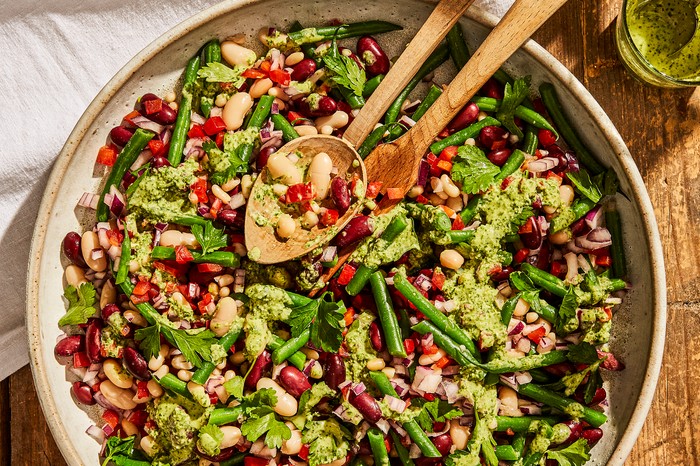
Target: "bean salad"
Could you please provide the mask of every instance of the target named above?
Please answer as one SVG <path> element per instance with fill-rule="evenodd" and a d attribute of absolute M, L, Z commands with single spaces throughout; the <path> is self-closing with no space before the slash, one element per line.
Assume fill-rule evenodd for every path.
<path fill-rule="evenodd" d="M 567 120 L 552 84 L 543 83 L 537 95 L 528 76 L 514 77 L 500 70 L 440 133 L 421 162 L 417 184 L 407 193 L 337 169 L 327 154 L 318 154 L 307 167 L 297 164 L 301 154 L 278 151 L 285 143 L 307 134 L 341 135 L 392 66 L 379 41 L 401 27 L 381 20 L 349 24 L 335 23 L 305 28 L 296 21 L 287 31 L 267 27 L 257 35 L 266 51 L 259 55 L 243 35 L 208 41 L 188 62 L 176 93 L 142 95 L 98 152 L 96 165 L 108 167 L 101 191 L 82 195 L 78 205 L 96 215 L 94 225 L 82 233 L 68 232 L 63 242 L 67 310 L 57 324 L 65 331 L 55 345 L 56 360 L 67 367 L 75 401 L 82 406 L 98 405 L 87 433 L 102 445 L 100 463 L 122 465 L 368 466 L 584 465 L 594 456 L 607 422 L 606 372 L 624 369 L 608 346 L 614 314 L 627 286 L 620 217 L 616 209 L 617 178 L 585 148 L 585 136 Z M 408 131 L 444 91 L 433 75 L 437 67 L 464 66 L 470 55 L 458 24 L 418 71 L 358 150 L 361 156 Z M 266 192 L 278 210 L 260 221 L 273 227 L 280 241 L 318 225 L 331 229 L 352 203 L 362 203 L 359 212 L 331 241 L 302 257 L 275 265 L 261 265 L 259 253 L 244 246 L 244 217 L 254 180 L 265 173 L 271 181 Z M 399 205 L 381 216 L 372 212 L 388 200 Z"/>

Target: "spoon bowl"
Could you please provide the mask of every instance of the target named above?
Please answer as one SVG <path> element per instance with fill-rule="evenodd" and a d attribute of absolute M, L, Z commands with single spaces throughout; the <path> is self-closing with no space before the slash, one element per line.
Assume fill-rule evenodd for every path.
<path fill-rule="evenodd" d="M 272 181 L 268 169 L 264 168 L 254 183 L 247 206 L 245 226 L 245 240 L 249 255 L 261 264 L 272 264 L 296 258 L 311 251 L 327 242 L 341 230 L 362 206 L 361 200 L 354 202 L 334 226 L 323 226 L 319 224 L 310 229 L 305 229 L 297 226 L 292 237 L 283 241 L 275 232 L 276 217 L 283 213 L 280 209 L 279 202 L 275 196 L 265 195 L 264 186 Z M 333 136 L 319 135 L 312 135 L 294 139 L 276 152 L 289 153 L 299 152 L 301 156 L 296 166 L 304 167 L 308 165 L 316 154 L 322 152 L 327 152 L 339 174 L 356 174 L 367 186 L 367 173 L 363 162 L 352 146 L 347 141 Z"/>

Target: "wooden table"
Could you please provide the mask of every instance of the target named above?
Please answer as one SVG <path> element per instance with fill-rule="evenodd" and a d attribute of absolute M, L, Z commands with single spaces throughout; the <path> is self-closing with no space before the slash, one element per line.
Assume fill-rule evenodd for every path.
<path fill-rule="evenodd" d="M 696 364 L 700 364 L 700 319 L 700 132 L 700 89 L 663 90 L 640 85 L 624 70 L 617 56 L 614 41 L 615 20 L 622 0 L 572 0 L 537 33 L 535 39 L 570 69 L 598 100 L 622 135 L 638 165 L 649 191 L 659 224 L 667 267 L 669 313 L 665 360 L 652 408 L 644 428 L 628 461 L 627 465 L 688 465 L 700 463 L 700 373 Z M 29 367 L 25 367 L 0 384 L 0 465 L 65 465 L 46 425 L 35 394 Z"/>

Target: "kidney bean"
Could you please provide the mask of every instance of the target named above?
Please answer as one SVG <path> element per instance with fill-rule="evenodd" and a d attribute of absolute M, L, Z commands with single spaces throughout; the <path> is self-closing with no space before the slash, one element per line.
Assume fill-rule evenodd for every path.
<path fill-rule="evenodd" d="M 256 164 L 258 171 L 265 167 L 270 156 L 277 151 L 277 148 L 273 146 L 269 146 L 262 149 L 259 153 L 256 160 Z"/>
<path fill-rule="evenodd" d="M 124 147 L 132 137 L 135 131 L 135 129 L 122 126 L 115 126 L 110 132 L 110 137 L 113 143 L 120 147 Z"/>
<path fill-rule="evenodd" d="M 449 434 L 447 433 L 431 438 L 432 442 L 440 453 L 441 453 L 443 457 L 448 455 L 452 446 L 452 440 Z"/>
<path fill-rule="evenodd" d="M 599 404 L 606 399 L 607 395 L 606 390 L 601 387 L 596 389 L 596 391 L 590 403 L 588 403 L 588 406 L 594 406 Z M 583 390 L 579 390 L 574 394 L 574 399 L 580 403 L 584 404 L 585 402 L 583 394 Z"/>
<path fill-rule="evenodd" d="M 490 152 L 487 157 L 492 163 L 500 167 L 504 165 L 510 156 L 512 152 L 510 149 L 502 149 L 496 150 Z"/>
<path fill-rule="evenodd" d="M 415 465 L 418 466 L 437 466 L 440 462 L 441 464 L 441 459 L 439 458 L 433 458 L 425 457 L 421 456 L 421 457 L 414 460 Z"/>
<path fill-rule="evenodd" d="M 448 125 L 447 127 L 449 130 L 458 131 L 465 128 L 470 125 L 477 121 L 479 114 L 480 110 L 477 104 L 470 102 L 458 113 Z"/>
<path fill-rule="evenodd" d="M 588 441 L 589 446 L 594 446 L 603 436 L 603 431 L 598 428 L 589 428 L 582 431 L 581 437 Z"/>
<path fill-rule="evenodd" d="M 329 116 L 333 114 L 337 109 L 337 102 L 332 98 L 328 96 L 321 96 L 316 103 L 317 104 L 313 107 L 310 105 L 307 99 L 302 99 L 302 106 L 304 106 L 308 109 L 307 114 L 312 117 L 320 117 Z"/>
<path fill-rule="evenodd" d="M 73 382 L 72 389 L 73 393 L 78 401 L 83 404 L 88 405 L 94 405 L 95 401 L 92 395 L 92 392 L 89 386 L 85 383 L 80 381 Z"/>
<path fill-rule="evenodd" d="M 197 445 L 196 451 L 197 455 L 211 462 L 219 463 L 229 459 L 238 451 L 236 447 L 232 447 L 221 449 L 219 454 L 215 455 L 208 455 L 201 451 Z"/>
<path fill-rule="evenodd" d="M 378 326 L 375 321 L 370 324 L 369 330 L 370 340 L 373 348 L 378 352 L 383 351 L 384 347 L 384 339 Z"/>
<path fill-rule="evenodd" d="M 56 343 L 54 350 L 55 356 L 59 356 L 63 357 L 72 356 L 74 353 L 79 352 L 84 350 L 84 341 L 82 335 L 73 335 L 65 338 Z"/>
<path fill-rule="evenodd" d="M 170 125 L 174 123 L 177 117 L 177 113 L 164 101 L 162 103 L 161 109 L 157 112 L 150 114 L 146 114 L 142 104 L 144 102 L 154 100 L 161 100 L 159 97 L 151 93 L 147 93 L 140 98 L 139 112 L 146 117 L 153 121 L 162 125 Z"/>
<path fill-rule="evenodd" d="M 508 266 L 501 268 L 501 271 L 494 273 L 491 277 L 491 279 L 495 282 L 499 282 L 504 281 L 508 279 L 510 275 L 514 270 L 512 267 Z"/>
<path fill-rule="evenodd" d="M 297 398 L 299 398 L 303 393 L 311 388 L 311 386 L 306 375 L 294 366 L 286 366 L 281 371 L 279 375 L 279 381 L 289 394 Z"/>
<path fill-rule="evenodd" d="M 82 267 L 86 267 L 86 265 L 82 255 L 81 244 L 81 235 L 75 232 L 68 232 L 64 238 L 62 245 L 64 253 L 75 265 Z"/>
<path fill-rule="evenodd" d="M 357 52 L 365 66 L 366 73 L 371 77 L 381 74 L 386 74 L 389 70 L 390 66 L 390 62 L 388 57 L 376 40 L 370 36 L 364 36 L 358 39 L 357 48 Z"/>
<path fill-rule="evenodd" d="M 503 99 L 504 94 L 503 87 L 498 81 L 491 77 L 481 89 L 479 93 L 488 97 L 496 99 Z"/>
<path fill-rule="evenodd" d="M 538 129 L 538 139 L 540 143 L 543 147 L 548 147 L 552 145 L 556 144 L 556 138 L 551 130 L 545 129 Z"/>
<path fill-rule="evenodd" d="M 507 131 L 500 127 L 494 126 L 487 126 L 482 129 L 479 135 L 479 139 L 480 143 L 488 149 L 493 150 L 497 148 L 497 146 L 506 141 L 507 135 Z"/>
<path fill-rule="evenodd" d="M 341 215 L 345 213 L 351 204 L 351 199 L 348 184 L 341 176 L 335 176 L 331 182 L 331 197 L 336 206 L 341 214 Z"/>
<path fill-rule="evenodd" d="M 524 225 L 520 227 L 519 232 L 520 238 L 526 248 L 533 250 L 538 249 L 542 243 L 543 238 L 539 226 L 538 226 L 534 216 L 529 217 Z"/>
<path fill-rule="evenodd" d="M 144 357 L 137 351 L 134 348 L 126 347 L 123 353 L 123 362 L 125 367 L 131 375 L 140 380 L 145 381 L 150 380 L 151 376 L 148 368 L 148 364 Z"/>
<path fill-rule="evenodd" d="M 583 430 L 583 426 L 582 426 L 581 422 L 570 420 L 563 423 L 570 429 L 570 434 L 565 443 L 570 443 L 574 442 L 580 438 L 582 434 Z"/>
<path fill-rule="evenodd" d="M 232 209 L 221 210 L 217 215 L 217 220 L 225 225 L 238 228 L 242 228 L 244 220 L 244 215 L 236 210 Z"/>
<path fill-rule="evenodd" d="M 343 360 L 339 354 L 328 354 L 326 358 L 324 372 L 324 382 L 332 389 L 337 389 L 340 384 L 346 381 L 346 368 Z"/>
<path fill-rule="evenodd" d="M 313 59 L 305 58 L 294 66 L 291 75 L 291 79 L 295 81 L 300 82 L 304 81 L 310 77 L 317 69 L 316 63 Z"/>
<path fill-rule="evenodd" d="M 335 243 L 340 249 L 362 239 L 372 234 L 374 230 L 374 224 L 372 219 L 368 216 L 361 215 L 352 218 L 343 230 L 335 238 Z"/>
<path fill-rule="evenodd" d="M 363 392 L 350 400 L 351 405 L 355 407 L 363 416 L 368 422 L 375 423 L 381 418 L 382 414 L 381 410 L 376 400 L 367 392 Z"/>
<path fill-rule="evenodd" d="M 108 304 L 101 310 L 102 319 L 106 321 L 110 318 L 110 316 L 116 313 L 120 313 L 121 312 L 119 308 L 116 304 Z"/>
<path fill-rule="evenodd" d="M 103 357 L 101 353 L 101 334 L 102 324 L 100 320 L 96 319 L 90 319 L 86 330 L 85 339 L 85 348 L 88 358 L 91 363 L 98 363 L 102 361 Z"/>
<path fill-rule="evenodd" d="M 258 356 L 245 381 L 245 387 L 254 391 L 258 382 L 263 376 L 264 373 L 272 367 L 272 363 L 271 354 L 266 350 Z"/>
<path fill-rule="evenodd" d="M 151 159 L 151 164 L 152 168 L 157 169 L 164 167 L 166 167 L 171 166 L 171 165 L 167 158 L 163 156 L 156 156 Z"/>

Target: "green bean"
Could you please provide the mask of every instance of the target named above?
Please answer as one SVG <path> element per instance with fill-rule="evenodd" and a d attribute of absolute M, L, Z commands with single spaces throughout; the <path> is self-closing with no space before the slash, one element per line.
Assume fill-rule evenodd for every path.
<path fill-rule="evenodd" d="M 547 120 L 544 116 L 524 105 L 519 105 L 513 114 L 525 122 L 537 128 L 546 129 L 558 134 L 554 128 Z M 500 108 L 502 101 L 497 99 L 486 97 L 474 97 L 470 100 L 477 104 L 482 111 L 489 112 L 497 112 Z"/>
<path fill-rule="evenodd" d="M 489 372 L 501 374 L 505 373 L 526 371 L 537 368 L 545 367 L 567 361 L 567 351 L 555 350 L 544 354 L 533 354 L 517 359 L 503 361 L 499 360 L 493 360 L 481 365 L 481 367 Z"/>
<path fill-rule="evenodd" d="M 413 419 L 402 424 L 402 426 L 407 432 L 409 436 L 422 452 L 425 457 L 438 458 L 441 454 L 430 440 L 427 435 L 415 420 Z M 376 371 L 370 371 L 370 376 L 373 380 L 382 394 L 399 398 L 399 397 L 386 375 L 382 372 Z"/>
<path fill-rule="evenodd" d="M 470 58 L 470 54 L 465 42 L 463 34 L 463 30 L 460 23 L 456 23 L 449 31 L 446 37 L 446 41 L 450 50 L 450 54 L 457 70 L 461 70 L 466 64 Z"/>
<path fill-rule="evenodd" d="M 337 26 L 327 26 L 315 28 L 306 28 L 299 31 L 288 32 L 288 36 L 295 44 L 300 45 L 310 43 L 314 43 L 334 39 L 338 40 L 366 35 L 372 35 L 404 29 L 400 26 L 389 22 L 374 20 L 348 24 Z"/>
<path fill-rule="evenodd" d="M 525 132 L 525 137 L 523 143 L 522 151 L 530 155 L 534 155 L 538 147 L 539 143 L 538 137 L 538 133 L 533 125 L 527 125 Z"/>
<path fill-rule="evenodd" d="M 551 425 L 557 424 L 558 419 L 554 417 L 532 416 L 512 417 L 500 416 L 496 416 L 497 426 L 495 430 L 499 432 L 503 432 L 509 430 L 516 432 L 526 432 L 529 430 L 531 423 L 536 421 L 545 422 Z"/>
<path fill-rule="evenodd" d="M 124 238 L 121 247 L 122 248 L 119 266 L 115 280 L 115 284 L 119 285 L 120 284 L 127 280 L 130 266 L 131 254 L 131 246 L 129 234 L 128 229 L 124 229 Z"/>
<path fill-rule="evenodd" d="M 389 224 L 381 234 L 380 238 L 388 243 L 392 242 L 407 228 L 408 224 L 408 220 L 403 216 L 398 215 L 393 218 Z"/>
<path fill-rule="evenodd" d="M 539 306 L 537 306 L 531 310 L 535 311 L 539 316 L 551 323 L 556 323 L 558 311 L 555 307 L 543 300 L 540 300 Z"/>
<path fill-rule="evenodd" d="M 474 237 L 476 233 L 474 230 L 452 230 L 444 233 L 445 237 L 444 239 L 445 245 L 450 244 L 465 243 L 469 243 Z M 443 244 L 442 242 L 439 244 Z"/>
<path fill-rule="evenodd" d="M 383 434 L 380 430 L 374 427 L 367 431 L 367 436 L 374 459 L 374 464 L 378 466 L 388 466 L 390 465 L 388 453 Z"/>
<path fill-rule="evenodd" d="M 188 61 L 186 68 L 177 117 L 173 129 L 168 156 L 168 160 L 172 166 L 178 166 L 182 158 L 187 135 L 190 128 L 193 94 L 193 90 L 197 77 L 201 62 L 199 52 L 197 55 Z"/>
<path fill-rule="evenodd" d="M 300 370 L 303 370 L 306 362 L 306 357 L 302 352 L 297 351 L 287 358 L 289 362 Z M 273 352 L 284 345 L 286 341 L 280 337 L 274 334 L 272 334 L 271 338 L 267 345 Z"/>
<path fill-rule="evenodd" d="M 150 140 L 156 135 L 153 132 L 138 128 L 119 154 L 116 161 L 109 174 L 107 180 L 100 196 L 96 210 L 96 214 L 98 222 L 106 222 L 109 218 L 109 207 L 104 201 L 106 194 L 110 192 L 112 186 L 118 187 L 123 177 Z"/>
<path fill-rule="evenodd" d="M 298 307 L 303 306 L 311 302 L 312 300 L 311 298 L 288 291 L 287 290 L 287 294 L 290 299 L 291 299 L 293 308 L 294 307 Z"/>
<path fill-rule="evenodd" d="M 386 132 L 387 126 L 383 125 L 376 128 L 370 133 L 357 150 L 358 153 L 362 159 L 365 159 L 371 152 L 377 144 L 381 141 L 384 136 Z"/>
<path fill-rule="evenodd" d="M 582 405 L 575 401 L 561 396 L 549 390 L 535 384 L 530 383 L 518 386 L 518 393 L 568 414 L 569 411 L 580 413 L 582 418 L 594 427 L 599 427 L 607 421 L 607 415 Z"/>
<path fill-rule="evenodd" d="M 212 222 L 211 221 L 202 217 L 198 215 L 188 215 L 186 216 L 178 217 L 171 220 L 169 223 L 179 225 L 187 226 L 191 226 L 197 224 L 204 226 Z"/>
<path fill-rule="evenodd" d="M 501 169 L 500 173 L 496 177 L 494 182 L 501 182 L 513 173 L 520 168 L 525 159 L 525 153 L 519 149 L 515 149 L 509 157 L 506 162 Z"/>
<path fill-rule="evenodd" d="M 530 452 L 522 464 L 522 466 L 536 466 L 540 464 L 544 455 L 540 452 Z"/>
<path fill-rule="evenodd" d="M 481 200 L 481 196 L 477 195 L 471 197 L 467 204 L 464 208 L 460 213 L 460 215 L 464 224 L 467 225 L 471 222 L 480 206 Z"/>
<path fill-rule="evenodd" d="M 317 57 L 315 53 L 315 47 L 311 44 L 302 44 L 300 47 L 304 54 L 306 58 L 310 58 L 315 60 L 318 66 L 322 61 L 321 57 Z M 291 26 L 289 30 L 291 32 L 296 32 L 300 31 L 304 29 L 302 25 L 296 20 Z"/>
<path fill-rule="evenodd" d="M 282 345 L 273 351 L 272 356 L 272 360 L 274 364 L 278 365 L 287 360 L 305 345 L 310 340 L 310 328 L 308 328 L 296 337 L 293 337 L 288 340 Z"/>
<path fill-rule="evenodd" d="M 529 371 L 529 372 L 532 377 L 532 382 L 540 384 L 547 384 L 553 382 L 553 377 L 542 369 L 533 369 Z"/>
<path fill-rule="evenodd" d="M 118 455 L 111 458 L 111 460 L 115 465 L 120 466 L 149 466 L 152 464 L 150 461 L 146 461 L 136 460 L 122 455 Z"/>
<path fill-rule="evenodd" d="M 219 466 L 236 466 L 244 463 L 244 459 L 249 456 L 249 452 L 245 451 L 241 452 L 235 454 L 230 458 L 226 460 L 218 462 Z"/>
<path fill-rule="evenodd" d="M 515 435 L 511 444 L 518 456 L 518 459 L 522 457 L 525 445 L 526 439 L 526 434 L 522 432 L 517 432 Z"/>
<path fill-rule="evenodd" d="M 539 269 L 528 263 L 523 263 L 521 266 L 521 270 L 537 285 L 559 297 L 564 297 L 568 291 L 567 287 L 563 281 L 557 277 L 549 273 Z"/>
<path fill-rule="evenodd" d="M 274 97 L 269 95 L 263 95 L 258 102 L 256 107 L 252 114 L 250 119 L 245 126 L 245 129 L 254 128 L 261 128 L 270 113 L 272 104 L 274 100 Z M 243 144 L 239 157 L 243 162 L 248 163 L 251 159 L 254 147 L 254 142 Z"/>
<path fill-rule="evenodd" d="M 499 460 L 510 461 L 515 461 L 519 459 L 519 456 L 515 449 L 510 445 L 499 445 L 495 447 L 496 456 Z"/>
<path fill-rule="evenodd" d="M 362 97 L 367 98 L 371 96 L 383 80 L 386 75 L 380 74 L 366 81 L 363 90 Z"/>
<path fill-rule="evenodd" d="M 412 119 L 417 122 L 427 111 L 434 103 L 438 99 L 442 93 L 441 89 L 433 84 L 429 89 L 425 97 L 414 113 L 413 112 Z"/>
<path fill-rule="evenodd" d="M 501 84 L 505 85 L 507 83 L 511 83 L 511 85 L 514 81 L 514 80 L 506 71 L 501 68 L 495 72 L 493 76 L 494 80 L 495 79 Z"/>
<path fill-rule="evenodd" d="M 215 368 L 215 365 L 209 361 L 204 361 L 199 369 L 196 370 L 191 379 L 195 383 L 202 385 L 205 383 Z M 240 336 L 242 329 L 239 328 L 229 332 L 219 339 L 218 344 L 221 345 L 227 354 L 230 349 Z"/>
<path fill-rule="evenodd" d="M 204 62 L 206 64 L 215 63 L 219 63 L 222 59 L 220 41 L 215 38 L 206 43 L 203 50 Z"/>
<path fill-rule="evenodd" d="M 352 91 L 345 88 L 337 88 L 339 93 L 349 106 L 353 109 L 359 109 L 363 107 L 366 103 L 364 97 L 361 95 L 359 96 Z"/>
<path fill-rule="evenodd" d="M 401 336 L 401 332 L 396 315 L 393 308 L 392 302 L 386 282 L 384 277 L 380 271 L 376 271 L 371 275 L 369 279 L 378 312 L 379 318 L 383 331 L 388 352 L 393 356 L 405 358 L 407 355 L 403 345 L 403 340 Z"/>
<path fill-rule="evenodd" d="M 430 333 L 432 334 L 435 344 L 440 348 L 459 364 L 463 366 L 471 366 L 476 365 L 467 356 L 465 353 L 464 346 L 460 345 L 428 321 L 422 321 L 410 328 L 422 335 Z"/>
<path fill-rule="evenodd" d="M 474 343 L 466 332 L 452 321 L 444 314 L 432 305 L 429 300 L 419 293 L 413 285 L 402 275 L 398 274 L 394 276 L 394 285 L 397 290 L 432 322 L 439 329 L 460 345 L 464 345 L 475 357 L 478 353 Z"/>
<path fill-rule="evenodd" d="M 212 411 L 210 416 L 208 420 L 208 424 L 213 425 L 219 425 L 233 423 L 238 421 L 243 414 L 243 410 L 241 406 L 237 406 L 232 408 L 217 408 Z"/>
<path fill-rule="evenodd" d="M 550 83 L 542 83 L 539 89 L 542 100 L 549 114 L 559 130 L 562 136 L 569 146 L 573 149 L 582 165 L 586 166 L 593 174 L 599 174 L 605 170 L 584 145 L 576 133 L 564 114 L 556 93 L 554 86 Z"/>
<path fill-rule="evenodd" d="M 414 461 L 410 458 L 408 450 L 401 442 L 401 439 L 397 433 L 392 429 L 390 432 L 391 439 L 392 437 L 393 446 L 403 466 L 414 466 Z"/>
<path fill-rule="evenodd" d="M 164 388 L 169 390 L 186 398 L 191 399 L 191 395 L 187 388 L 187 383 L 181 380 L 171 373 L 167 373 L 161 378 L 154 377 L 159 384 Z"/>
<path fill-rule="evenodd" d="M 482 120 L 471 125 L 441 140 L 434 143 L 430 146 L 430 150 L 433 154 L 437 155 L 448 146 L 460 145 L 464 144 L 467 139 L 474 138 L 478 136 L 482 129 L 488 126 L 501 126 L 501 122 L 492 117 L 487 117 Z"/>
<path fill-rule="evenodd" d="M 404 101 L 408 98 L 413 89 L 420 83 L 423 78 L 433 71 L 445 61 L 449 55 L 449 49 L 446 44 L 442 44 L 430 55 L 417 72 L 391 105 L 385 115 L 384 124 L 390 124 L 396 122 Z"/>
<path fill-rule="evenodd" d="M 506 301 L 501 309 L 501 320 L 504 325 L 508 326 L 512 317 L 515 308 L 520 298 L 520 293 L 519 293 Z"/>
<path fill-rule="evenodd" d="M 550 233 L 555 233 L 568 227 L 573 223 L 586 215 L 591 210 L 595 207 L 596 203 L 585 197 L 577 199 L 571 207 L 552 219 L 550 229 Z"/>
<path fill-rule="evenodd" d="M 211 263 L 234 268 L 240 266 L 240 256 L 235 253 L 227 251 L 216 251 L 204 254 L 198 251 L 189 250 L 194 263 Z M 176 249 L 162 246 L 155 246 L 151 252 L 151 258 L 158 260 L 176 260 Z"/>
<path fill-rule="evenodd" d="M 608 208 L 605 213 L 606 225 L 611 234 L 612 240 L 611 250 L 612 260 L 612 273 L 614 278 L 623 278 L 626 274 L 626 262 L 623 244 L 623 237 L 620 216 L 613 204 L 612 208 Z"/>
<path fill-rule="evenodd" d="M 400 319 L 399 323 L 402 332 L 402 336 L 404 340 L 409 337 L 411 332 L 410 327 L 410 320 L 408 315 L 408 311 L 405 309 L 400 309 L 399 311 L 400 315 Z"/>
<path fill-rule="evenodd" d="M 287 120 L 285 117 L 280 114 L 274 114 L 270 117 L 273 122 L 275 130 L 281 130 L 283 134 L 283 138 L 284 142 L 288 142 L 294 139 L 299 138 L 299 135 L 291 124 Z"/>

